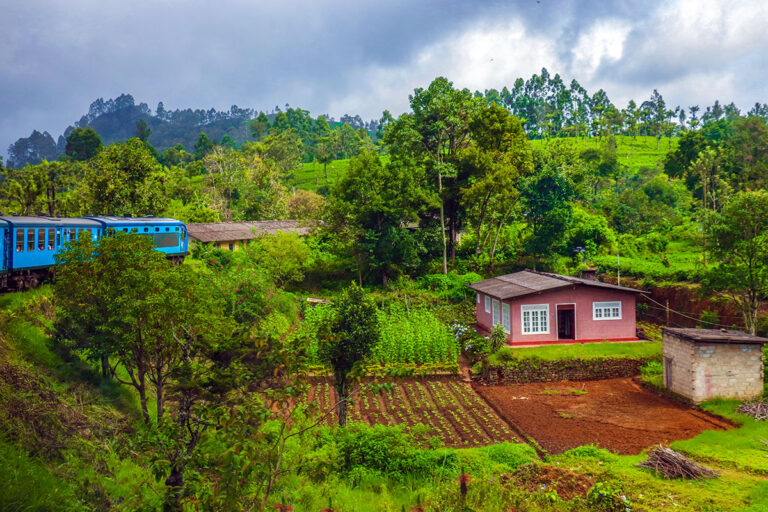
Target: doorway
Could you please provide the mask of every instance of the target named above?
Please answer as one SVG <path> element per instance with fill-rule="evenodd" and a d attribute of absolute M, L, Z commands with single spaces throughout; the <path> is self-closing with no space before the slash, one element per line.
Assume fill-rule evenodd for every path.
<path fill-rule="evenodd" d="M 575 340 L 575 305 L 557 305 L 557 317 L 558 339 L 565 340 Z"/>

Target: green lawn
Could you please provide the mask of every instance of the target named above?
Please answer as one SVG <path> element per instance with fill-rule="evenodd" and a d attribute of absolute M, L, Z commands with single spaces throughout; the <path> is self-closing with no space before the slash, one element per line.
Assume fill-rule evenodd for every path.
<path fill-rule="evenodd" d="M 573 359 L 577 358 L 586 359 L 615 357 L 620 358 L 647 358 L 661 355 L 661 343 L 657 341 L 647 341 L 645 342 L 607 342 L 529 347 L 503 348 L 498 352 L 509 351 L 516 358 L 527 358 L 536 357 L 546 360 Z M 489 362 L 493 363 L 493 358 L 498 358 L 498 353 L 489 356 Z"/>

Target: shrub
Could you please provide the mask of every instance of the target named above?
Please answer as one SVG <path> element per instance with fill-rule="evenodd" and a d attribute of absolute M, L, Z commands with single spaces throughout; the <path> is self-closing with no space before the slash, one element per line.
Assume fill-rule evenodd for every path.
<path fill-rule="evenodd" d="M 506 344 L 507 338 L 507 334 L 502 325 L 501 324 L 497 324 L 492 327 L 490 334 L 489 347 L 491 352 L 496 352 L 500 349 Z"/>
<path fill-rule="evenodd" d="M 476 293 L 465 285 L 484 279 L 478 274 L 474 273 L 458 274 L 454 272 L 450 272 L 447 274 L 431 274 L 423 276 L 419 281 L 420 285 L 424 288 L 437 292 L 442 297 L 455 302 L 461 302 L 473 296 Z"/>

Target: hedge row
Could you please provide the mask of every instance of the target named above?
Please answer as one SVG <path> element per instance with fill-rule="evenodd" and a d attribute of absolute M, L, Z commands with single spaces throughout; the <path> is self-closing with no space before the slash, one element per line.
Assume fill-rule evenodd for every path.
<path fill-rule="evenodd" d="M 628 377 L 639 375 L 641 367 L 653 360 L 659 360 L 658 356 L 644 358 L 606 358 L 547 360 L 537 358 L 515 359 L 508 361 L 502 366 L 494 366 L 486 365 L 483 369 L 481 377 L 484 381 L 490 384 L 500 384 L 567 381 L 597 380 L 602 379 Z"/>

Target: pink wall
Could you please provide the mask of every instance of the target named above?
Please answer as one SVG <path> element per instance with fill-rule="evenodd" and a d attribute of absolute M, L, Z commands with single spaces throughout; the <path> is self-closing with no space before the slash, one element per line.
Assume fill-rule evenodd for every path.
<path fill-rule="evenodd" d="M 626 340 L 636 339 L 636 328 L 635 307 L 636 293 L 576 285 L 571 287 L 529 295 L 503 301 L 510 304 L 511 322 L 511 331 L 507 340 L 512 343 L 541 343 L 558 341 L 556 305 L 575 304 L 575 341 Z M 547 304 L 549 308 L 549 334 L 522 334 L 522 319 L 521 306 L 528 304 Z M 622 301 L 622 319 L 593 320 L 593 302 L 609 302 L 612 301 Z M 492 323 L 492 313 L 484 313 L 484 294 L 480 293 L 480 302 L 476 304 L 476 318 L 478 325 L 486 330 L 490 330 Z"/>

